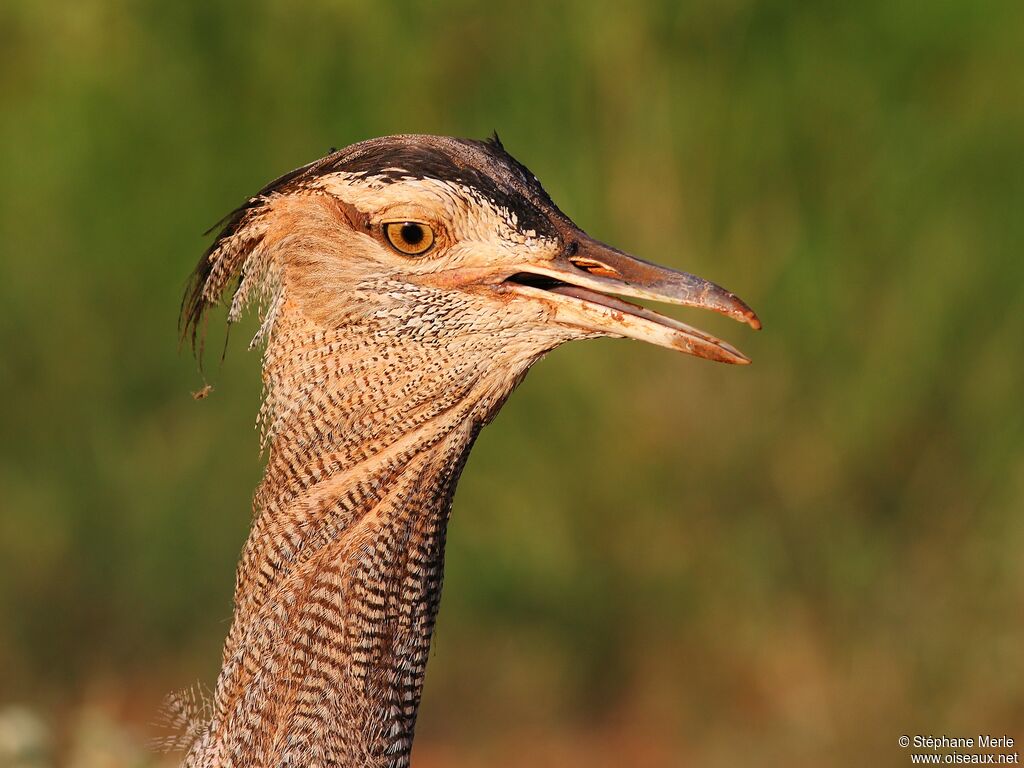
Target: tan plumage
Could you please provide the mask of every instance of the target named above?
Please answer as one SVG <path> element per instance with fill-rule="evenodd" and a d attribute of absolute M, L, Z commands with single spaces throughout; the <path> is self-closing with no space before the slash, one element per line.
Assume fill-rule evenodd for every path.
<path fill-rule="evenodd" d="M 198 266 L 183 308 L 185 327 L 194 340 L 204 312 L 237 280 L 228 314 L 232 321 L 254 302 L 260 309 L 265 399 L 259 416 L 268 465 L 254 500 L 254 521 L 237 573 L 234 619 L 227 638 L 210 720 L 199 731 L 185 759 L 186 767 L 407 766 L 442 578 L 445 532 L 455 486 L 472 443 L 534 362 L 562 342 L 602 335 L 626 335 L 727 362 L 746 362 L 733 348 L 694 329 L 605 295 L 612 292 L 704 306 L 759 326 L 753 312 L 731 294 L 705 281 L 645 264 L 588 238 L 557 209 L 532 175 L 497 143 L 422 136 L 397 136 L 353 145 L 275 181 L 234 214 Z M 402 252 L 413 241 L 416 249 L 434 240 L 420 256 Z"/>

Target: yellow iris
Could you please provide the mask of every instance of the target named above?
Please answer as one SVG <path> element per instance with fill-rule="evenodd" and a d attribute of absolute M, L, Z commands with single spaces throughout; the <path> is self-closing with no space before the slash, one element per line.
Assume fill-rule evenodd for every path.
<path fill-rule="evenodd" d="M 404 255 L 420 255 L 427 252 L 434 245 L 434 233 L 430 226 L 424 223 L 408 221 L 384 223 L 384 233 L 391 246 Z"/>

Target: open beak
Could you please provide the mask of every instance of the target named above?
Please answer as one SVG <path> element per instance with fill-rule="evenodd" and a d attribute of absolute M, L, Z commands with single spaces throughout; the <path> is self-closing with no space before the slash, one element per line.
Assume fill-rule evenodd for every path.
<path fill-rule="evenodd" d="M 553 308 L 555 321 L 604 335 L 626 337 L 659 345 L 711 360 L 735 364 L 748 364 L 751 360 L 729 344 L 687 324 L 617 297 L 625 296 L 711 310 L 745 323 L 758 331 L 762 325 L 753 310 L 737 296 L 715 284 L 693 275 L 668 269 L 646 262 L 581 234 L 575 244 L 554 260 L 529 265 L 500 284 L 500 289 L 547 302 Z"/>

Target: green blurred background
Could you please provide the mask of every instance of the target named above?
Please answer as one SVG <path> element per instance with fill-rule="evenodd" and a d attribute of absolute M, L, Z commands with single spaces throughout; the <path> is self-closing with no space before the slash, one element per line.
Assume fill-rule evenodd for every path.
<path fill-rule="evenodd" d="M 18 764 L 88 766 L 174 764 L 145 751 L 152 716 L 167 691 L 215 678 L 260 459 L 253 424 L 259 398 L 259 355 L 245 351 L 247 328 L 233 334 L 224 365 L 208 360 L 213 396 L 192 400 L 203 379 L 176 339 L 176 309 L 209 225 L 271 178 L 339 146 L 384 133 L 423 132 L 483 137 L 494 129 L 584 230 L 634 253 L 721 282 L 751 302 L 766 324 L 761 335 L 721 318 L 687 315 L 755 358 L 749 369 L 718 366 L 623 340 L 572 344 L 541 363 L 481 438 L 459 488 L 450 532 L 446 587 L 413 757 L 417 766 L 846 766 L 910 764 L 899 734 L 1024 734 L 1024 12 L 1021 2 L 779 2 L 531 3 L 178 2 L 6 0 L 0 7 L 0 749 L 40 753 Z"/>

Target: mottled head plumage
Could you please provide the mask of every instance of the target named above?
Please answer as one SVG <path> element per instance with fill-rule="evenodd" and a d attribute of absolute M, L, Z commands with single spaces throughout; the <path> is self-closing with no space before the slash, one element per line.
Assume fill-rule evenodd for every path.
<path fill-rule="evenodd" d="M 237 281 L 236 290 L 240 288 L 246 259 L 259 245 L 265 233 L 259 227 L 249 228 L 272 198 L 300 191 L 326 176 L 341 173 L 393 182 L 405 179 L 434 179 L 463 185 L 510 214 L 520 230 L 550 237 L 556 237 L 556 222 L 568 221 L 551 199 L 534 174 L 506 151 L 495 131 L 490 138 L 481 141 L 429 135 L 396 135 L 367 140 L 338 150 L 278 177 L 208 230 L 207 234 L 219 228 L 218 234 L 200 259 L 192 275 L 182 304 L 180 326 L 182 337 L 201 355 L 203 321 L 206 310 L 217 302 L 233 281 Z"/>

